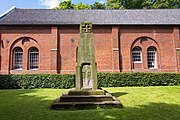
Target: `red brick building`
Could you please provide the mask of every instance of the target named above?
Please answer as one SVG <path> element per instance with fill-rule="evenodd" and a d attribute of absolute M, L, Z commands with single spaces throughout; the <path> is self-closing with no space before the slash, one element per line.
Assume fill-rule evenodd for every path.
<path fill-rule="evenodd" d="M 75 73 L 76 57 L 76 51 L 78 39 L 79 27 L 79 23 L 86 21 L 92 21 L 93 27 L 95 50 L 95 56 L 98 68 L 98 72 L 134 72 L 138 71 L 145 72 L 180 72 L 180 9 L 148 10 L 63 10 L 29 9 L 20 9 L 14 8 L 0 16 L 0 74 L 29 74 L 33 73 L 38 74 L 55 74 L 59 73 L 64 74 L 71 73 Z"/>

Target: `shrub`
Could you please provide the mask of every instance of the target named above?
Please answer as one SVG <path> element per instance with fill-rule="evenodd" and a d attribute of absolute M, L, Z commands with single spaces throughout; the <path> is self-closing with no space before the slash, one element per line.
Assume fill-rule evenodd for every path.
<path fill-rule="evenodd" d="M 33 74 L 31 75 L 0 75 L 0 89 L 14 89 L 19 88 L 24 89 L 41 88 L 70 88 L 74 87 L 74 85 L 75 75 L 62 75 L 56 74 L 58 75 L 43 74 L 39 75 L 37 74 Z"/>
<path fill-rule="evenodd" d="M 98 87 L 115 87 L 134 86 L 165 86 L 180 85 L 180 74 L 178 73 L 98 73 Z M 58 74 L 33 74 L 31 75 L 0 75 L 0 89 L 24 89 L 43 88 L 71 88 L 75 86 L 75 75 L 73 74 L 64 75 Z"/>
<path fill-rule="evenodd" d="M 115 87 L 132 86 L 162 86 L 179 85 L 180 83 L 180 74 L 178 73 L 141 73 L 135 72 L 137 73 L 99 73 L 98 76 L 98 83 L 99 87 Z"/>

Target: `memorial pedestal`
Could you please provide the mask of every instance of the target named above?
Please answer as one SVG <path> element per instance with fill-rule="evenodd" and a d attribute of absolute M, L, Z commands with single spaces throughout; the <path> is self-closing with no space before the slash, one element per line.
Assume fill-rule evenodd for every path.
<path fill-rule="evenodd" d="M 68 93 L 64 94 L 59 98 L 55 101 L 54 102 L 51 107 L 53 109 L 71 108 L 88 108 L 90 107 L 95 108 L 93 107 L 109 106 L 118 108 L 122 108 L 122 104 L 121 103 L 117 98 L 113 96 L 105 90 L 97 89 L 96 91 L 92 90 L 79 90 L 81 91 L 74 90 L 70 90 Z"/>

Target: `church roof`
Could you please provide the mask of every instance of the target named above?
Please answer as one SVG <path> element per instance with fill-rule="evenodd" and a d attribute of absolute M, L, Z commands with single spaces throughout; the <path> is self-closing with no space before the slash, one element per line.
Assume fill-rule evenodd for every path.
<path fill-rule="evenodd" d="M 63 10 L 43 9 L 20 9 L 14 8 L 9 11 L 5 13 L 0 16 L 0 25 L 75 25 L 85 21 L 91 21 L 93 24 L 98 25 L 180 25 L 180 9 L 153 9 L 125 10 Z"/>

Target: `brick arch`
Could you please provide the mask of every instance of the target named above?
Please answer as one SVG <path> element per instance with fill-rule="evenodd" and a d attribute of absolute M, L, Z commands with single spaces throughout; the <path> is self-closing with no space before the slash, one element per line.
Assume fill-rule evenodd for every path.
<path fill-rule="evenodd" d="M 138 42 L 141 43 L 142 43 L 143 40 L 147 40 L 148 42 L 148 40 L 152 41 L 156 44 L 155 47 L 156 45 L 159 49 L 159 45 L 157 41 L 150 37 L 146 36 L 142 36 L 140 37 L 139 37 L 133 41 L 133 42 L 130 49 L 132 50 L 133 46 L 134 48 L 135 46 Z M 142 47 L 142 45 L 138 45 L 141 47 Z"/>
<path fill-rule="evenodd" d="M 157 67 L 159 70 L 160 66 L 159 68 L 160 54 L 160 48 L 158 42 L 154 39 L 150 37 L 146 36 L 142 36 L 137 38 L 136 38 L 131 45 L 130 49 L 131 53 L 131 57 L 132 55 L 132 49 L 135 47 L 140 47 L 142 51 L 142 63 L 140 64 L 141 63 L 137 64 L 132 62 L 132 56 L 131 59 L 132 66 L 131 64 L 131 69 L 136 71 L 137 69 L 137 72 L 139 68 L 140 72 L 147 71 L 148 71 L 147 62 L 147 49 L 150 47 L 154 47 L 156 50 L 157 54 L 156 58 L 157 56 Z"/>
<path fill-rule="evenodd" d="M 30 41 L 31 40 L 36 42 L 38 45 L 38 43 L 34 38 L 28 37 L 24 36 L 26 37 L 21 37 L 15 40 L 11 45 L 10 49 L 14 47 L 14 45 L 15 45 L 19 42 L 21 41 L 23 45 L 25 43 L 23 42 Z"/>
<path fill-rule="evenodd" d="M 24 47 L 23 46 L 25 42 L 29 42 L 33 41 L 37 44 L 35 45 L 38 49 L 39 48 L 39 44 L 35 39 L 30 37 L 24 36 L 25 37 L 21 37 L 15 40 L 11 45 L 9 51 L 10 49 L 9 56 L 9 66 L 8 71 L 10 75 L 10 71 L 12 68 L 12 59 L 13 61 L 12 56 L 12 55 L 14 48 L 19 47 L 24 51 Z M 21 45 L 20 43 L 21 41 Z"/>

